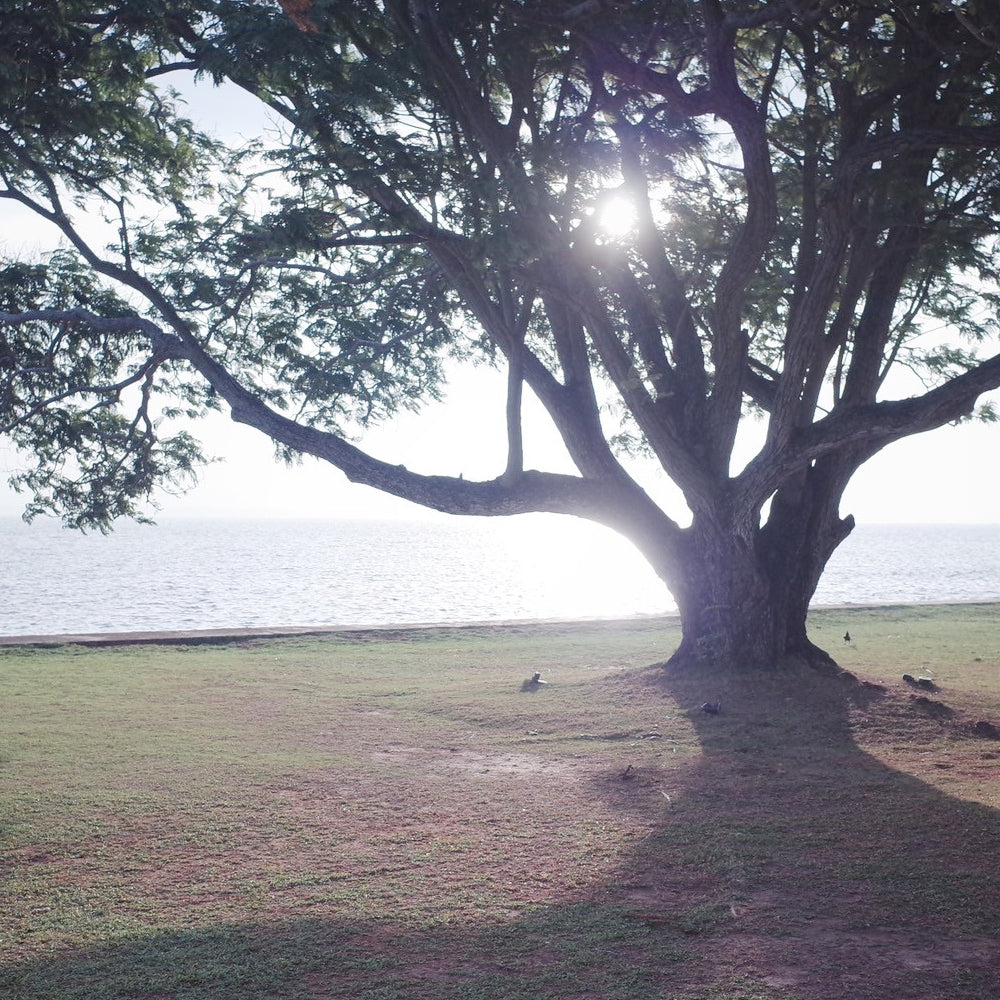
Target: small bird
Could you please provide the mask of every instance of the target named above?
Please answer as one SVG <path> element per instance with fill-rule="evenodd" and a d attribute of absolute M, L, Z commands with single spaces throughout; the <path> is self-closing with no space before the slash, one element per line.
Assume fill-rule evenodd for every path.
<path fill-rule="evenodd" d="M 844 642 L 846 643 L 850 643 L 851 641 L 851 636 L 849 631 L 846 631 L 843 637 Z"/>
<path fill-rule="evenodd" d="M 706 702 L 701 707 L 701 709 L 704 713 L 713 715 L 721 713 L 721 703 L 714 703 Z"/>
<path fill-rule="evenodd" d="M 545 686 L 548 682 L 542 679 L 541 672 L 535 671 L 530 678 L 523 681 L 521 687 L 521 691 L 537 691 L 541 686 Z"/>

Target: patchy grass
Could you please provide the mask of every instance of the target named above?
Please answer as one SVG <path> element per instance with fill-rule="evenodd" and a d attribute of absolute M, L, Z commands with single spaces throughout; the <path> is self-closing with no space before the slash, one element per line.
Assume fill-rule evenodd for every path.
<path fill-rule="evenodd" d="M 189 646 L 13 648 L 1 650 L 0 826 L 4 905 L 0 912 L 0 996 L 5 1000 L 205 1000 L 219 998 L 329 998 L 783 1000 L 988 999 L 1000 995 L 1000 746 L 977 723 L 1000 724 L 1000 614 L 995 606 L 966 606 L 817 611 L 811 630 L 857 680 L 792 672 L 671 674 L 656 666 L 677 642 L 674 623 L 659 621 L 403 631 Z M 905 684 L 902 673 L 933 677 L 936 691 Z M 698 711 L 705 701 L 723 703 L 719 716 Z M 521 690 L 535 670 L 549 683 Z"/>

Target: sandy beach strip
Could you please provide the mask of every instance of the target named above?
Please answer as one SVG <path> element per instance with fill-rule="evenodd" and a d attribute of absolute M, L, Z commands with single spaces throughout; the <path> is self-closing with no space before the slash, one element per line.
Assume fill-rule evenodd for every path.
<path fill-rule="evenodd" d="M 104 647 L 145 644 L 182 645 L 204 644 L 302 637 L 330 637 L 348 640 L 397 641 L 437 632 L 458 632 L 463 634 L 546 633 L 581 630 L 605 631 L 653 629 L 678 623 L 678 616 L 674 614 L 620 618 L 494 620 L 421 623 L 401 623 L 366 626 L 347 625 L 227 628 L 91 633 L 35 634 L 0 636 L 0 647 L 78 645 Z"/>

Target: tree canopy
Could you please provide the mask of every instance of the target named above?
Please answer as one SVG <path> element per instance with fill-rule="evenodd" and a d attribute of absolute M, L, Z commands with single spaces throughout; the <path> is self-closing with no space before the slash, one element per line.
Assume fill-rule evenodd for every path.
<path fill-rule="evenodd" d="M 15 479 L 31 496 L 29 512 L 59 511 L 71 525 L 103 527 L 196 468 L 198 443 L 159 420 L 224 406 L 287 452 L 320 456 L 355 480 L 440 510 L 469 514 L 566 512 L 606 523 L 634 541 L 677 597 L 685 622 L 685 655 L 764 660 L 811 648 L 805 636 L 805 610 L 827 559 L 854 524 L 838 507 L 853 472 L 892 441 L 972 415 L 982 394 L 1000 386 L 997 322 L 1000 210 L 1000 26 L 986 1 L 898 0 L 752 2 L 736 0 L 296 0 L 270 2 L 4 3 L 0 59 L 0 193 L 60 230 L 64 248 L 42 260 L 7 260 L 0 271 L 0 426 L 35 462 Z M 450 359 L 492 363 L 507 372 L 507 465 L 489 482 L 418 474 L 365 453 L 354 431 L 441 395 Z M 234 150 L 200 133 L 171 84 L 188 76 L 248 92 L 275 118 L 274 133 Z M 523 389 L 537 395 L 565 444 L 577 475 L 524 469 Z M 630 473 L 625 457 L 638 450 L 653 457 L 683 492 L 687 512 L 661 510 Z M 764 446 L 744 468 L 732 467 L 737 430 L 749 414 L 765 422 Z M 613 230 L 601 223 L 609 204 L 628 215 L 629 225 Z M 89 224 L 102 217 L 114 238 L 97 243 Z"/>

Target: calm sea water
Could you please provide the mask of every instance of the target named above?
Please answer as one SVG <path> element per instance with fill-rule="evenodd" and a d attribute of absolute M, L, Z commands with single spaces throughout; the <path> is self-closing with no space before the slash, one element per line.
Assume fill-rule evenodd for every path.
<path fill-rule="evenodd" d="M 638 554 L 615 534 L 589 523 L 552 515 L 530 515 L 511 519 L 449 519 L 425 521 L 164 520 L 156 526 L 123 525 L 108 537 L 68 532 L 51 521 L 26 525 L 16 518 L 0 519 L 0 635 L 17 635 L 270 626 L 348 626 L 659 614 L 676 610 L 669 595 Z M 816 604 L 1000 601 L 1000 526 L 910 526 L 860 526 L 835 554 L 815 599 Z"/>

